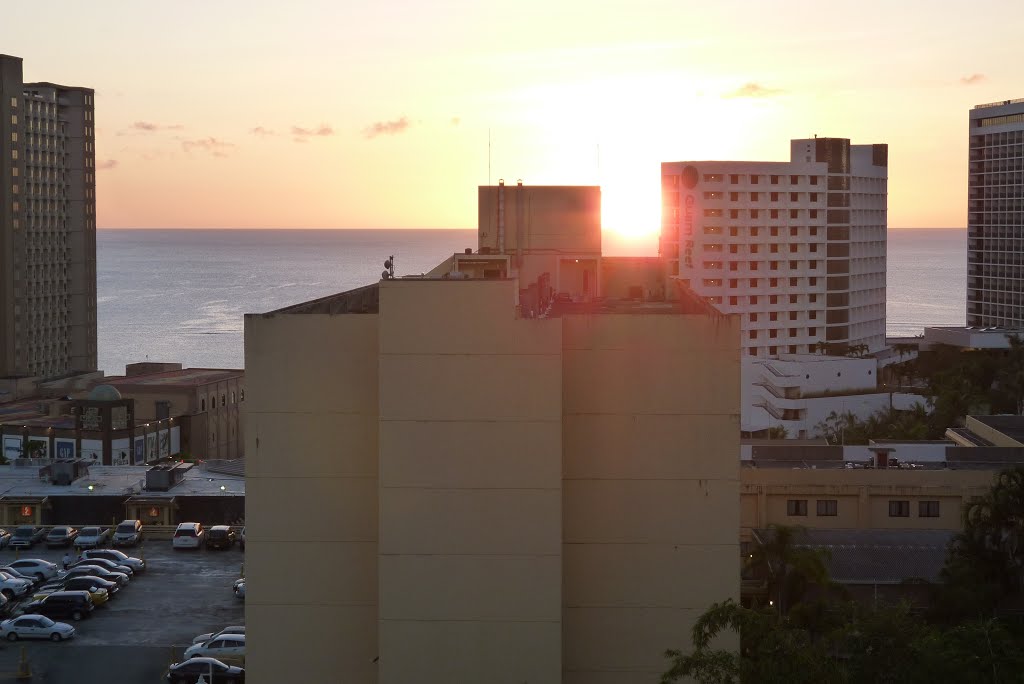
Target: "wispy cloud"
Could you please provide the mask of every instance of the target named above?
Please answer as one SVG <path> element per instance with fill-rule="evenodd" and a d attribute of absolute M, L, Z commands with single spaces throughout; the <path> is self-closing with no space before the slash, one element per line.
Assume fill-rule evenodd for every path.
<path fill-rule="evenodd" d="M 135 121 L 127 130 L 119 132 L 118 135 L 122 135 L 130 133 L 152 133 L 162 131 L 172 131 L 183 130 L 184 126 L 180 124 L 161 124 L 148 121 Z"/>
<path fill-rule="evenodd" d="M 186 153 L 199 152 L 205 152 L 216 157 L 227 157 L 237 146 L 233 144 L 213 137 L 207 137 L 205 138 L 187 140 L 183 140 L 181 144 L 183 149 Z"/>
<path fill-rule="evenodd" d="M 769 88 L 754 82 L 750 82 L 745 84 L 736 90 L 724 95 L 727 98 L 739 98 L 743 97 L 754 98 L 762 98 L 775 96 L 785 93 L 783 89 Z"/>
<path fill-rule="evenodd" d="M 96 168 L 99 170 L 110 170 L 116 168 L 118 165 L 118 160 L 114 159 L 108 159 L 96 163 Z"/>
<path fill-rule="evenodd" d="M 364 129 L 364 135 L 368 140 L 382 135 L 397 135 L 405 132 L 410 128 L 411 123 L 407 117 L 404 116 L 398 119 L 387 121 L 379 121 L 372 124 Z"/>
<path fill-rule="evenodd" d="M 961 77 L 960 82 L 966 85 L 972 85 L 980 83 L 986 81 L 986 75 L 979 73 L 975 73 L 968 76 Z"/>
<path fill-rule="evenodd" d="M 312 137 L 326 137 L 334 134 L 333 128 L 326 124 L 322 124 L 318 127 L 314 128 L 308 128 L 292 125 L 291 132 L 294 141 L 302 143 L 306 142 Z"/>
<path fill-rule="evenodd" d="M 251 129 L 250 133 L 259 137 L 271 137 L 277 135 L 273 130 L 269 129 L 260 126 Z"/>

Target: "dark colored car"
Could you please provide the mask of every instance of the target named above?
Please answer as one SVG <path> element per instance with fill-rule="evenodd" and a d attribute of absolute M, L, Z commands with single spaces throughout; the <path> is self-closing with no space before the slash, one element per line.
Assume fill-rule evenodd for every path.
<path fill-rule="evenodd" d="M 29 614 L 38 614 L 53 618 L 70 618 L 76 621 L 89 616 L 95 607 L 87 591 L 62 591 L 51 594 L 42 600 L 29 603 L 24 606 L 24 613 Z"/>
<path fill-rule="evenodd" d="M 196 657 L 180 663 L 172 664 L 167 672 L 167 680 L 173 684 L 195 684 L 201 675 L 208 684 L 240 683 L 245 681 L 245 669 L 235 666 L 230 666 L 214 658 L 202 657 Z"/>
<path fill-rule="evenodd" d="M 129 580 L 126 574 L 115 572 L 111 572 L 99 566 L 91 565 L 83 565 L 72 569 L 67 572 L 64 577 L 66 579 L 82 576 L 92 576 L 116 583 L 120 586 L 124 586 Z"/>
<path fill-rule="evenodd" d="M 97 566 L 110 572 L 121 573 L 130 578 L 134 576 L 134 572 L 130 566 L 101 558 L 89 558 L 77 561 L 68 568 L 72 569 L 80 566 L 89 565 Z"/>
<path fill-rule="evenodd" d="M 38 542 L 42 540 L 46 533 L 45 528 L 32 526 L 19 526 L 14 532 L 9 545 L 13 548 L 31 548 Z"/>
<path fill-rule="evenodd" d="M 227 526 L 218 525 L 208 529 L 206 533 L 206 547 L 213 549 L 228 549 L 232 547 L 236 540 L 236 534 Z"/>
<path fill-rule="evenodd" d="M 124 521 L 117 525 L 112 538 L 112 544 L 114 547 L 121 546 L 135 546 L 143 540 L 143 527 L 140 521 L 135 519 L 131 519 Z"/>
<path fill-rule="evenodd" d="M 70 547 L 78 536 L 79 532 L 76 528 L 65 526 L 58 526 L 52 528 L 45 538 L 45 545 L 50 548 L 61 547 Z"/>
<path fill-rule="evenodd" d="M 106 589 L 109 597 L 113 598 L 120 589 L 118 584 L 93 575 L 79 575 L 66 580 L 62 583 L 62 591 L 90 591 L 92 587 L 96 587 Z"/>

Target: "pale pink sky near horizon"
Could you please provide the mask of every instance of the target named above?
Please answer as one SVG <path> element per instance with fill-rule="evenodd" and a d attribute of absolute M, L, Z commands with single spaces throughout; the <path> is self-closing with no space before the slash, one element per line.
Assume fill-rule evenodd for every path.
<path fill-rule="evenodd" d="M 352 2 L 326 1 L 143 4 L 119 0 L 99 4 L 53 0 L 5 5 L 0 52 L 23 57 L 25 78 L 92 87 L 97 90 L 98 225 L 105 228 L 473 228 L 476 221 L 476 186 L 501 178 L 533 184 L 601 184 L 606 231 L 649 236 L 659 227 L 660 162 L 688 159 L 785 160 L 790 139 L 815 134 L 890 145 L 889 218 L 890 227 L 959 227 L 966 222 L 967 110 L 979 103 L 1024 97 L 1017 52 L 1024 8 L 1019 2 L 980 0 L 969 7 L 973 16 L 986 17 L 985 31 L 967 31 L 962 3 L 870 0 L 852 6 L 806 2 L 757 3 L 728 0 L 702 6 L 672 0 L 491 4 L 463 0 Z"/>

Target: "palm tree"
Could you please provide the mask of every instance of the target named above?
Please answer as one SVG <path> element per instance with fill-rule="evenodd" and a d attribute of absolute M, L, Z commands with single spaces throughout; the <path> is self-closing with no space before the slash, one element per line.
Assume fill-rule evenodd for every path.
<path fill-rule="evenodd" d="M 831 587 L 826 565 L 827 552 L 802 546 L 798 543 L 805 532 L 803 527 L 772 524 L 764 540 L 753 549 L 747 565 L 763 576 L 766 580 L 769 597 L 781 615 L 786 616 L 793 604 L 797 604 L 810 586 Z"/>

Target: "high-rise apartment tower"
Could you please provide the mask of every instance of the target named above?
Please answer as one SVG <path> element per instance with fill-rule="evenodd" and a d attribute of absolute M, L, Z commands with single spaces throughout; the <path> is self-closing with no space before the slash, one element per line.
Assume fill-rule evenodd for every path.
<path fill-rule="evenodd" d="M 21 58 L 0 55 L 0 377 L 25 376 L 53 377 L 97 368 L 95 208 L 94 91 L 88 88 L 68 87 L 50 83 L 23 83 Z"/>
<path fill-rule="evenodd" d="M 969 112 L 969 182 L 967 324 L 971 326 L 996 326 L 1008 328 L 1024 328 L 1024 203 L 1024 99 L 977 105 Z"/>
<path fill-rule="evenodd" d="M 866 345 L 871 352 L 884 346 L 886 293 L 887 144 L 851 145 L 848 139 L 818 138 L 791 141 L 790 162 L 699 161 L 662 163 L 663 223 L 660 251 L 672 276 L 677 276 L 723 312 L 741 314 L 742 343 L 744 354 L 763 357 L 812 352 L 818 343 L 833 343 L 836 347 Z"/>

